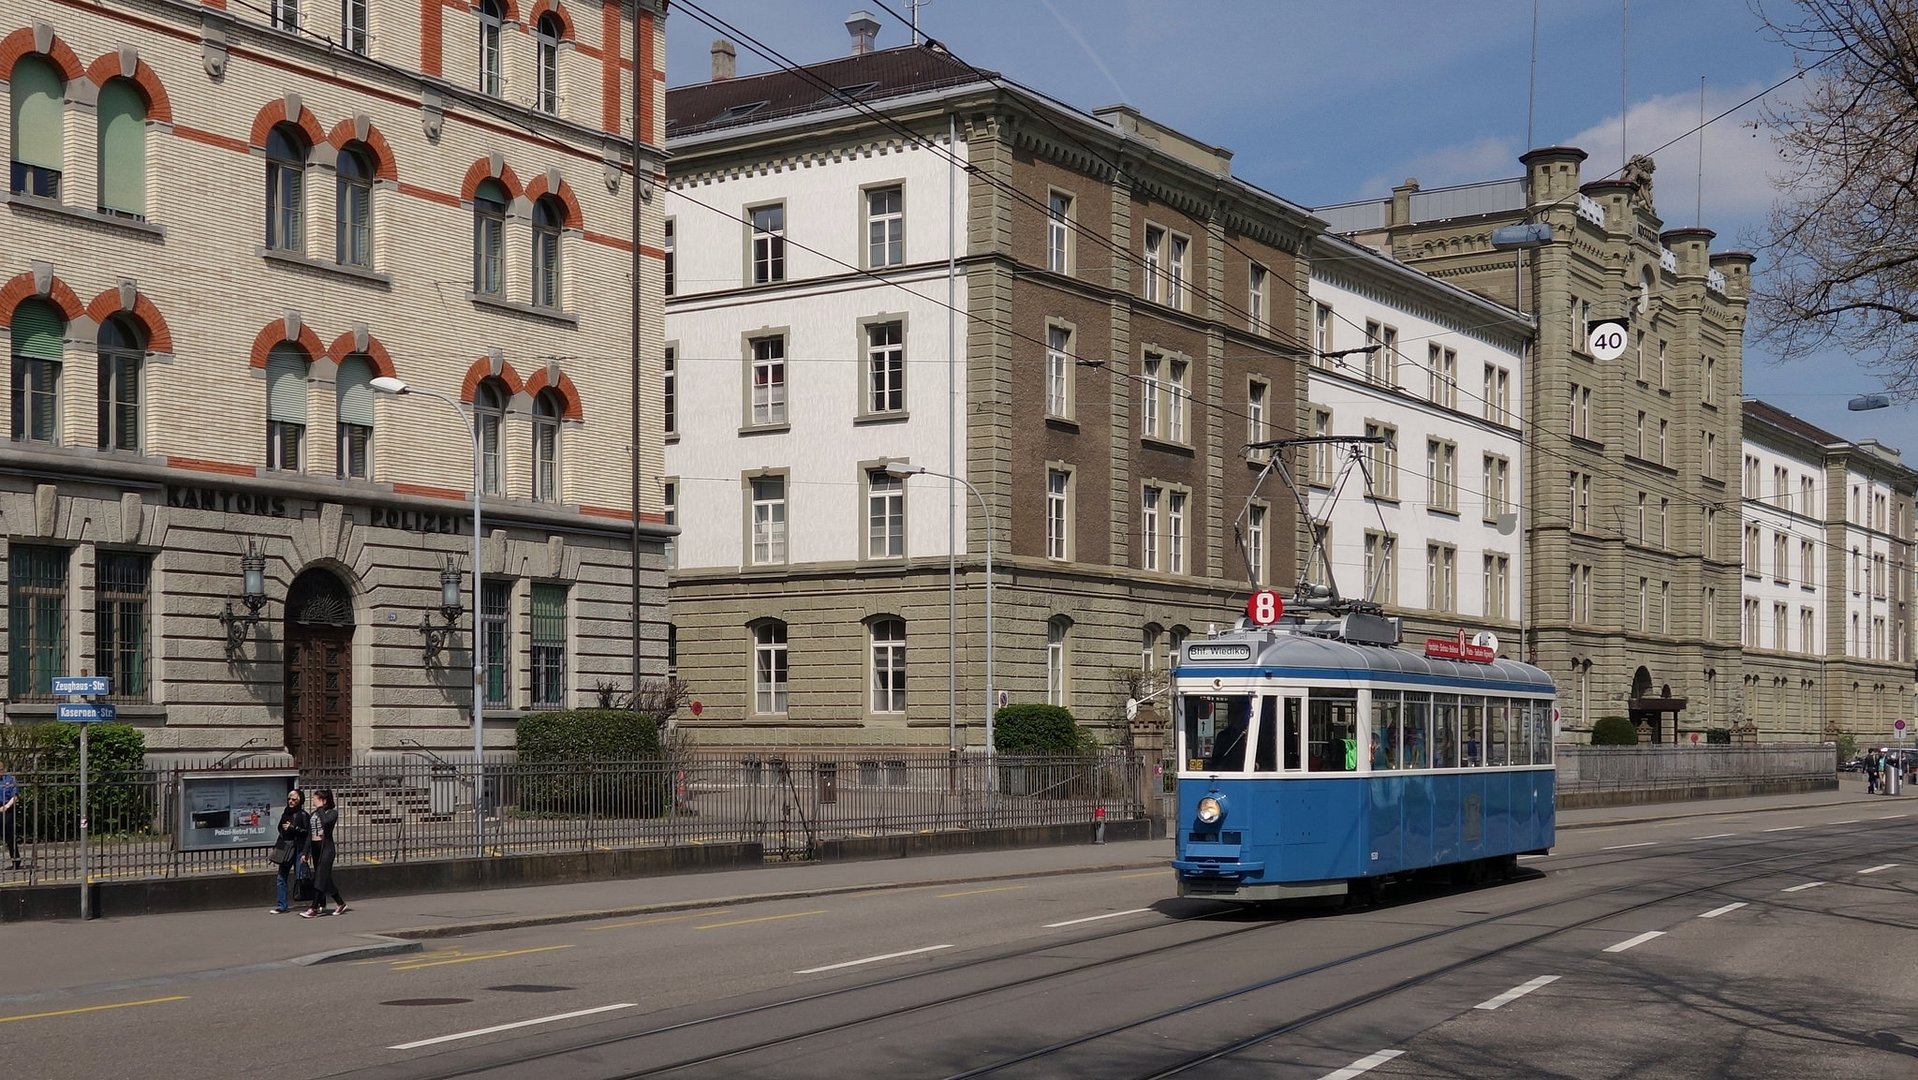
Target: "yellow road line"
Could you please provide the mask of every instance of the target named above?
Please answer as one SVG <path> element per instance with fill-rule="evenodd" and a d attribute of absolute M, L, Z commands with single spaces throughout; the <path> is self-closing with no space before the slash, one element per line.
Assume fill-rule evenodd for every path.
<path fill-rule="evenodd" d="M 1028 887 L 1021 885 L 977 889 L 950 893 L 940 894 L 935 898 L 953 898 L 992 893 L 1021 890 Z"/>
<path fill-rule="evenodd" d="M 818 910 L 769 916 L 702 925 L 693 928 L 697 930 L 703 930 L 782 920 L 825 914 L 825 909 Z"/>
<path fill-rule="evenodd" d="M 394 964 L 394 971 L 408 971 L 437 966 L 503 958 L 514 956 L 553 951 L 574 947 L 571 943 L 551 946 L 484 953 L 435 961 Z"/>
<path fill-rule="evenodd" d="M 187 996 L 179 995 L 145 1000 L 100 1005 L 34 1014 L 0 1017 L 0 1023 L 58 1017 L 79 1014 L 186 1000 Z"/>
<path fill-rule="evenodd" d="M 1124 880 L 1149 877 L 1157 877 L 1166 874 L 1170 867 L 1158 870 L 1122 875 L 1120 880 Z"/>
<path fill-rule="evenodd" d="M 461 949 L 450 949 L 410 954 L 398 960 L 387 957 L 382 957 L 350 962 L 350 966 L 387 965 L 399 963 L 415 963 L 424 960 L 465 955 Z"/>
<path fill-rule="evenodd" d="M 585 928 L 590 931 L 600 931 L 659 924 L 698 918 L 703 918 L 732 913 L 730 908 L 720 910 L 708 911 L 668 916 L 629 922 L 624 922 Z"/>

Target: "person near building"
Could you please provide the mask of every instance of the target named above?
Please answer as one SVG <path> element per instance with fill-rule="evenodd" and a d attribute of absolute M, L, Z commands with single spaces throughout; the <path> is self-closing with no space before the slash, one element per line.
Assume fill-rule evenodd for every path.
<path fill-rule="evenodd" d="M 314 876 L 312 905 L 301 913 L 304 919 L 346 913 L 348 908 L 333 876 L 333 866 L 337 851 L 338 814 L 331 788 L 319 788 L 314 791 L 314 807 L 309 816 L 309 854 Z M 335 905 L 330 912 L 326 906 L 330 895 Z"/>
<path fill-rule="evenodd" d="M 1876 794 L 1878 789 L 1878 763 L 1875 755 L 1865 758 L 1864 772 L 1867 784 L 1867 794 Z"/>
<path fill-rule="evenodd" d="M 289 909 L 289 884 L 297 881 L 308 853 L 309 816 L 304 807 L 304 793 L 297 787 L 288 792 L 286 804 L 279 818 L 274 860 L 276 864 L 276 906 L 269 910 L 274 914 L 286 913 Z"/>
<path fill-rule="evenodd" d="M 4 837 L 11 868 L 18 869 L 22 866 L 19 854 L 15 811 L 19 800 L 18 784 L 6 761 L 0 761 L 0 836 Z"/>

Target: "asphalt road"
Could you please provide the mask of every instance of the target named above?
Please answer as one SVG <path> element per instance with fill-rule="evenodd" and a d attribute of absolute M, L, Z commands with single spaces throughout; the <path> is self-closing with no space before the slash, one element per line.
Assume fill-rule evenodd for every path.
<path fill-rule="evenodd" d="M 1563 831 L 1551 856 L 1525 861 L 1520 880 L 1479 888 L 1405 887 L 1367 911 L 1249 911 L 1172 896 L 1170 871 L 1127 871 L 858 892 L 489 933 L 430 942 L 423 953 L 304 968 L 275 964 L 144 980 L 19 1009 L 0 996 L 0 1059 L 11 1076 L 355 1077 L 398 1080 L 460 1076 L 581 1080 L 617 1077 L 1148 1077 L 1771 1078 L 1918 1076 L 1917 820 L 1888 805 L 1855 804 Z"/>

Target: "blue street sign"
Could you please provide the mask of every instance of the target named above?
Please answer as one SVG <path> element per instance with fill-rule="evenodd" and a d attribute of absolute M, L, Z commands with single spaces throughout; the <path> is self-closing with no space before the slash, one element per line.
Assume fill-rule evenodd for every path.
<path fill-rule="evenodd" d="M 67 677 L 55 677 L 51 680 L 52 684 L 51 693 L 58 696 L 81 695 L 106 695 L 110 693 L 110 679 L 103 676 L 69 676 Z"/>
<path fill-rule="evenodd" d="M 56 719 L 60 721 L 81 723 L 112 722 L 116 720 L 117 710 L 113 704 L 86 704 L 62 703 L 57 706 Z"/>

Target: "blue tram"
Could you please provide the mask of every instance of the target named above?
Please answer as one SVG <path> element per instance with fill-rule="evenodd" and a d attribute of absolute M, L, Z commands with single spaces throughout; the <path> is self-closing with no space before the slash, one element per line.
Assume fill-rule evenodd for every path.
<path fill-rule="evenodd" d="M 1186 643 L 1173 674 L 1179 788 L 1175 867 L 1182 894 L 1248 902 L 1355 894 L 1369 897 L 1392 878 L 1443 868 L 1468 880 L 1515 872 L 1518 854 L 1546 851 L 1554 842 L 1553 682 L 1536 666 L 1495 657 L 1495 648 L 1434 638 L 1422 654 L 1399 646 L 1399 620 L 1350 612 L 1283 616 L 1267 627 L 1248 623 Z"/>

